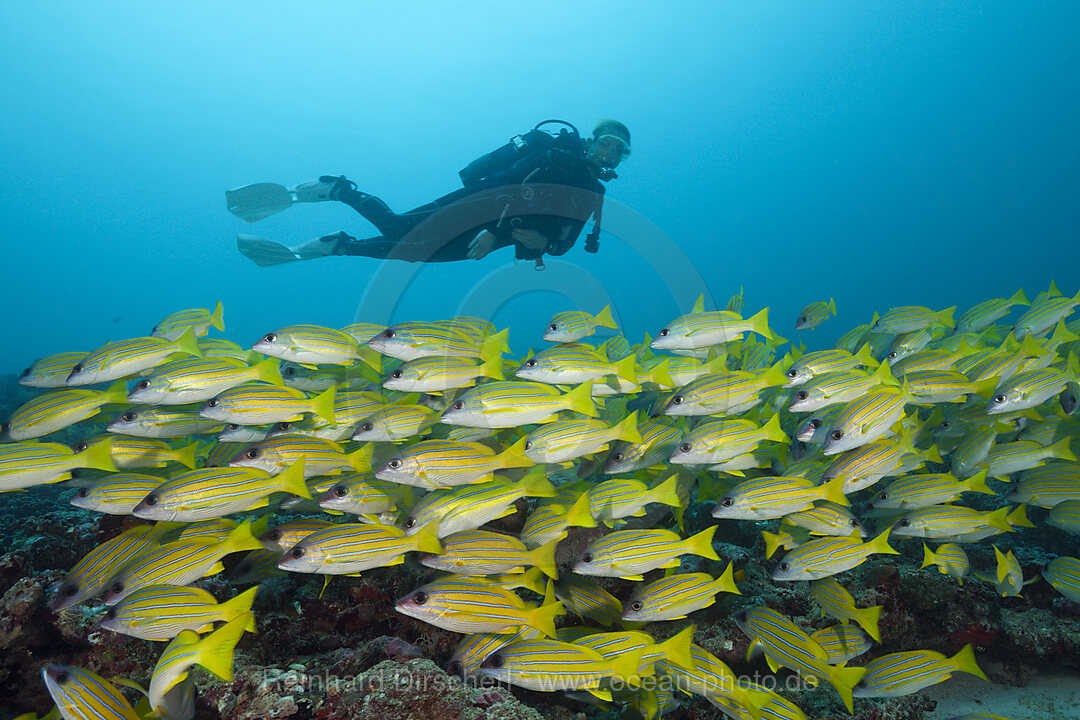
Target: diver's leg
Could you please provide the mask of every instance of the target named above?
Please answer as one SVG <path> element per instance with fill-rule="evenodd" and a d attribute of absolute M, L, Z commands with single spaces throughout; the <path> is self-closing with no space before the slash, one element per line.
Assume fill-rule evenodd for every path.
<path fill-rule="evenodd" d="M 383 235 L 396 236 L 401 236 L 406 229 L 402 226 L 407 223 L 402 217 L 395 213 L 378 197 L 358 190 L 356 184 L 343 176 L 321 176 L 320 181 L 333 184 L 329 193 L 329 199 L 341 202 L 352 208 L 375 226 Z"/>

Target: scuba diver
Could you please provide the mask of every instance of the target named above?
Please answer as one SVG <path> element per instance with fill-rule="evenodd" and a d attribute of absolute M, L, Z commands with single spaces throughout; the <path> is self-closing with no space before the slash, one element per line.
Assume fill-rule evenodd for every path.
<path fill-rule="evenodd" d="M 589 139 L 583 139 L 572 124 L 559 120 L 545 120 L 500 148 L 475 160 L 459 172 L 463 187 L 419 208 L 396 214 L 378 197 L 358 190 L 356 184 L 342 176 L 325 176 L 290 189 L 274 183 L 258 183 L 225 192 L 229 211 L 248 222 L 255 222 L 300 203 L 335 201 L 346 203 L 377 228 L 379 236 L 359 239 L 340 231 L 293 247 L 245 234 L 238 235 L 238 250 L 260 266 L 338 255 L 355 255 L 420 262 L 442 262 L 482 258 L 493 251 L 513 244 L 516 259 L 535 261 L 537 269 L 543 269 L 543 255 L 561 255 L 571 249 L 588 219 L 595 221 L 584 248 L 591 253 L 597 252 L 605 182 L 616 178 L 615 168 L 630 152 L 630 133 L 624 124 L 613 120 L 600 120 Z M 557 133 L 547 127 L 559 127 Z"/>

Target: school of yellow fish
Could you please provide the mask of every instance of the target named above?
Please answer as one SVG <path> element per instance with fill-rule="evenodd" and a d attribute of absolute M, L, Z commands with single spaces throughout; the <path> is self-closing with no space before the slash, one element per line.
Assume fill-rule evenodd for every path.
<path fill-rule="evenodd" d="M 796 704 L 746 679 L 694 642 L 693 624 L 659 642 L 641 626 L 684 619 L 738 589 L 742 574 L 718 556 L 712 538 L 728 522 L 761 522 L 767 558 L 782 551 L 771 577 L 778 583 L 809 581 L 813 600 L 838 623 L 811 634 L 766 605 L 741 609 L 733 618 L 774 672 L 788 667 L 812 685 L 831 684 L 850 713 L 857 698 L 906 696 L 963 671 L 986 679 L 969 645 L 949 657 L 931 649 L 881 654 L 877 607 L 860 608 L 842 583 L 843 573 L 911 538 L 921 538 L 925 565 L 962 582 L 971 570 L 964 547 L 1031 524 L 1027 506 L 1050 508 L 1046 522 L 1064 532 L 1080 533 L 1080 425 L 1075 417 L 1080 321 L 1066 322 L 1080 301 L 1051 287 L 1029 302 L 1024 293 L 981 303 L 954 321 L 952 308 L 898 307 L 845 334 L 831 351 L 793 349 L 769 327 L 767 309 L 744 318 L 741 293 L 719 312 L 697 306 L 636 347 L 619 334 L 610 311 L 560 313 L 541 332 L 550 348 L 509 360 L 507 333 L 477 318 L 331 328 L 302 324 L 275 329 L 247 348 L 208 334 L 224 328 L 221 308 L 177 311 L 146 336 L 39 359 L 23 373 L 20 383 L 43 391 L 8 417 L 0 450 L 0 492 L 65 481 L 78 487 L 72 503 L 84 509 L 142 519 L 88 553 L 56 588 L 53 609 L 104 602 L 100 628 L 168 644 L 134 707 L 116 685 L 131 685 L 75 666 L 50 665 L 41 670 L 45 685 L 63 718 L 191 718 L 194 714 L 193 665 L 231 680 L 234 645 L 257 625 L 251 609 L 258 585 L 222 602 L 192 584 L 223 569 L 223 558 L 243 552 L 237 584 L 284 572 L 352 576 L 414 558 L 442 574 L 397 601 L 396 611 L 464 636 L 447 670 L 467 678 L 484 677 L 534 690 L 586 692 L 650 720 L 673 708 L 682 692 L 701 695 L 731 718 L 805 718 Z M 995 549 L 998 567 L 971 573 L 1013 597 L 1028 583 L 1014 555 Z M 1064 596 L 1080 603 L 1080 559 L 1058 556 L 1040 575 Z M 603 530 L 570 566 L 556 567 L 555 550 L 573 527 Z M 70 447 L 41 439 L 66 427 L 108 419 L 107 431 Z M 693 502 L 713 502 L 715 523 L 697 534 L 683 533 L 683 511 Z M 811 304 L 799 315 L 796 329 L 811 330 L 836 312 L 833 300 Z M 529 513 L 518 536 L 483 529 L 524 505 Z M 871 538 L 850 509 L 853 499 L 874 505 L 878 532 Z M 620 602 L 596 578 L 635 580 L 634 594 Z M 713 561 L 714 573 L 679 571 L 690 554 Z M 268 513 L 293 511 L 298 519 L 267 528 Z M 586 342 L 600 327 L 616 330 L 601 345 Z M 862 666 L 848 663 L 868 651 L 874 658 Z"/>

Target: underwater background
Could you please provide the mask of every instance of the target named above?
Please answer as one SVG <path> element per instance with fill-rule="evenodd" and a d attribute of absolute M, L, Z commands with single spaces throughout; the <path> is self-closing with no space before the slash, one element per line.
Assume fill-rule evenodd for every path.
<path fill-rule="evenodd" d="M 540 330 L 557 311 L 611 307 L 632 344 L 689 309 L 699 295 L 721 310 L 741 287 L 749 314 L 767 306 L 774 331 L 809 350 L 829 349 L 844 332 L 897 305 L 964 309 L 1024 288 L 1030 299 L 1055 281 L 1066 297 L 1080 291 L 1080 99 L 1080 61 L 1076 41 L 1080 5 L 1069 2 L 739 2 L 629 3 L 246 2 L 130 3 L 4 3 L 0 8 L 0 52 L 6 111 L 0 114 L 4 259 L 0 271 L 10 306 L 1 369 L 3 418 L 31 396 L 14 378 L 37 357 L 145 334 L 171 311 L 224 304 L 228 338 L 246 347 L 269 330 L 301 322 L 336 327 L 477 315 L 509 329 L 514 356 L 541 345 Z M 349 256 L 260 268 L 236 252 L 235 235 L 249 231 L 289 245 L 341 230 L 360 237 L 377 234 L 355 212 L 336 203 L 305 204 L 250 227 L 225 211 L 224 190 L 259 181 L 292 185 L 326 174 L 343 174 L 402 211 L 459 188 L 458 169 L 549 117 L 568 120 L 587 135 L 600 118 L 616 118 L 630 127 L 634 150 L 608 185 L 600 252 L 585 254 L 583 241 L 540 273 L 502 249 L 481 260 L 419 267 Z M 27 556 L 0 564 L 5 589 L 33 570 L 66 570 L 108 532 L 66 505 L 64 488 L 0 495 L 0 515 L 18 528 L 0 546 Z M 37 610 L 12 596 L 0 634 L 6 648 L 86 649 L 76 627 L 55 638 L 16 625 Z M 1036 683 L 1059 662 L 1075 675 L 1080 638 L 1069 634 L 993 678 Z M 369 648 L 346 657 L 334 645 L 334 610 L 322 610 L 323 641 L 306 638 L 305 652 L 335 652 L 338 672 L 362 672 L 384 656 Z M 273 624 L 249 657 L 287 670 L 290 624 Z M 921 620 L 917 611 L 943 601 L 936 595 L 910 601 L 889 623 L 932 638 L 937 620 Z M 1080 625 L 1080 610 L 1042 583 L 1039 619 Z M 1012 597 L 1009 621 L 964 640 L 984 645 L 1035 622 Z M 832 298 L 838 313 L 817 329 L 796 332 L 794 319 L 807 304 Z M 927 704 L 877 707 L 856 704 L 858 718 L 938 717 Z M 532 694 L 525 700 L 549 718 L 604 712 L 585 703 L 567 708 Z M 111 668 L 133 673 L 155 659 L 149 651 L 125 653 L 110 645 Z M 41 685 L 0 709 L 2 715 L 48 708 Z M 1055 555 L 1044 528 L 1028 537 L 1030 565 Z M 465 711 L 426 706 L 426 717 L 485 717 L 483 697 Z M 427 656 L 446 655 L 450 639 L 412 636 Z M 39 541 L 58 523 L 70 522 L 82 538 Z M 678 709 L 676 717 L 721 717 L 702 703 Z M 392 610 L 376 624 L 386 637 L 398 630 Z M 381 591 L 396 597 L 419 584 L 397 581 Z M 2 684 L 17 679 L 21 658 L 6 664 Z M 345 599 L 371 601 L 366 584 Z M 369 292 L 374 277 L 396 292 Z M 977 602 L 1001 601 L 990 586 Z M 293 597 L 268 600 L 286 609 Z"/>

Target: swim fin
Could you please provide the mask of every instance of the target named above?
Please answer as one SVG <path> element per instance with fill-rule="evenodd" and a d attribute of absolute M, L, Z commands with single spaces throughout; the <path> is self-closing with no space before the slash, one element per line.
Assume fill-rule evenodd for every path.
<path fill-rule="evenodd" d="M 302 259 L 299 255 L 287 246 L 277 242 L 263 239 L 252 235 L 240 234 L 237 238 L 237 248 L 244 255 L 260 266 L 268 266 L 286 263 Z"/>
<path fill-rule="evenodd" d="M 331 176 L 323 176 L 327 178 L 304 182 L 290 189 L 275 183 L 258 183 L 226 191 L 227 210 L 247 222 L 253 223 L 290 208 L 294 203 L 321 202 L 330 200 L 330 194 L 338 178 Z"/>

